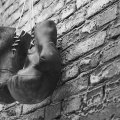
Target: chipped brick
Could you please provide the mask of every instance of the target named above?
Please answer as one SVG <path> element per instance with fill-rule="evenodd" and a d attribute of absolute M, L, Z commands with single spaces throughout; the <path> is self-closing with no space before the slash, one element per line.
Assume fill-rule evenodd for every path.
<path fill-rule="evenodd" d="M 108 31 L 109 38 L 113 38 L 119 35 L 120 35 L 120 26 L 117 26 L 110 28 Z"/>
<path fill-rule="evenodd" d="M 95 0 L 97 1 L 93 1 L 87 10 L 87 17 L 89 17 L 93 15 L 103 9 L 111 3 L 115 1 L 113 0 L 101 0 L 103 1 L 99 0 Z"/>
<path fill-rule="evenodd" d="M 79 38 L 79 30 L 77 29 L 75 29 L 73 30 L 67 34 L 65 35 L 61 38 L 62 40 L 62 46 L 61 44 L 62 50 L 63 50 L 67 48 L 68 47 L 73 44 L 73 42 L 78 40 Z"/>
<path fill-rule="evenodd" d="M 101 87 L 96 88 L 94 90 L 94 88 L 90 91 L 88 92 L 86 97 L 87 97 L 86 101 L 87 99 L 87 106 L 96 105 L 102 102 L 104 94 L 103 96 L 103 88 Z"/>
<path fill-rule="evenodd" d="M 70 100 L 64 101 L 62 105 L 63 109 L 63 113 L 66 114 L 74 112 L 80 109 L 81 102 L 81 98 L 78 96 L 74 97 L 76 98 L 71 98 Z"/>
<path fill-rule="evenodd" d="M 97 26 L 102 26 L 107 23 L 113 20 L 117 17 L 117 5 L 114 5 L 112 6 L 102 13 L 97 16 L 96 18 L 96 22 Z"/>
<path fill-rule="evenodd" d="M 103 44 L 104 44 L 105 39 L 106 35 L 106 32 L 102 31 L 103 32 L 96 33 L 98 34 L 92 37 L 87 39 L 87 40 L 80 42 L 74 46 L 73 46 L 67 50 L 62 54 L 63 62 L 64 64 L 69 61 L 76 58 L 77 57 L 78 57 L 91 50 Z"/>
<path fill-rule="evenodd" d="M 45 112 L 45 120 L 52 120 L 52 119 L 57 117 L 60 116 L 61 112 L 61 103 L 55 103 L 57 104 L 50 105 L 46 107 Z"/>
<path fill-rule="evenodd" d="M 37 109 L 36 111 L 24 116 L 19 119 L 22 120 L 44 120 L 44 108 L 40 108 L 42 109 Z"/>
<path fill-rule="evenodd" d="M 65 82 L 77 76 L 79 72 L 79 70 L 78 66 L 74 65 L 73 66 L 69 66 L 63 70 L 62 77 L 62 81 Z"/>
<path fill-rule="evenodd" d="M 87 20 L 83 27 L 82 28 L 80 32 L 82 33 L 80 34 L 86 33 L 90 33 L 94 30 L 96 29 L 96 20 L 94 19 L 90 20 Z"/>
<path fill-rule="evenodd" d="M 43 101 L 43 102 L 36 104 L 29 105 L 25 104 L 23 105 L 23 109 L 22 114 L 27 114 L 36 110 L 37 109 L 47 105 L 50 104 L 50 98 L 48 98 Z"/>
<path fill-rule="evenodd" d="M 61 12 L 60 16 L 61 20 L 62 20 L 68 17 L 73 13 L 75 12 L 76 8 L 75 3 L 69 3 L 71 4 L 67 4 L 67 5 Z"/>
<path fill-rule="evenodd" d="M 87 75 L 83 75 L 83 74 L 79 76 L 73 80 L 69 81 L 60 87 L 55 90 L 52 96 L 52 100 L 53 102 L 60 101 L 69 97 L 82 91 L 87 89 L 88 85 L 88 81 L 89 77 Z"/>
<path fill-rule="evenodd" d="M 78 9 L 91 1 L 92 0 L 77 0 L 76 3 L 77 9 Z"/>
<path fill-rule="evenodd" d="M 115 76 L 120 74 L 120 70 L 119 65 L 120 67 L 120 61 L 117 61 L 115 62 L 103 67 L 104 68 L 100 68 L 98 69 L 90 75 L 90 83 L 93 84 L 102 82 L 106 80 L 111 80 L 109 79 Z"/>
<path fill-rule="evenodd" d="M 75 13 L 65 20 L 57 24 L 58 32 L 58 36 L 64 35 L 62 34 L 65 33 L 69 31 L 76 26 L 78 26 L 84 22 L 85 18 L 85 10 L 81 10 L 76 12 Z"/>
<path fill-rule="evenodd" d="M 119 50 L 120 46 L 120 42 L 118 38 L 118 41 L 112 41 L 107 45 L 103 48 L 102 53 L 102 57 L 101 61 L 104 62 L 105 62 L 116 57 L 116 56 L 120 55 L 120 48 Z"/>

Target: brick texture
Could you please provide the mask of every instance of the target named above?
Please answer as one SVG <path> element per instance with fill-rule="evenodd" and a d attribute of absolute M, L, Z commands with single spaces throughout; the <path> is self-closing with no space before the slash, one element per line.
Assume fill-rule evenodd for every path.
<path fill-rule="evenodd" d="M 57 47 L 61 55 L 62 61 L 62 74 L 61 79 L 52 95 L 45 100 L 41 103 L 29 105 L 27 104 L 21 104 L 17 102 L 10 104 L 4 105 L 0 103 L 0 120 L 120 120 L 120 55 L 120 0 L 33 0 L 34 4 L 33 9 L 33 14 L 30 13 L 30 0 L 26 0 L 25 8 L 19 26 L 19 30 L 24 30 L 30 33 L 31 29 L 30 24 L 36 24 L 33 22 L 41 22 L 45 20 L 52 20 L 56 23 L 57 29 Z M 0 26 L 6 26 L 17 27 L 19 19 L 23 6 L 24 0 L 0 0 Z M 30 17 L 32 18 L 30 23 Z"/>

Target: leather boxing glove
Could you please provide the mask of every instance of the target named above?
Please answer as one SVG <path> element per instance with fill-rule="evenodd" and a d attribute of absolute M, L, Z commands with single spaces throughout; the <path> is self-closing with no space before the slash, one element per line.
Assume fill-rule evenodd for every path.
<path fill-rule="evenodd" d="M 25 35 L 20 37 L 19 45 L 15 46 L 14 47 L 15 51 L 16 50 L 14 54 L 13 51 L 13 45 L 15 44 L 13 44 L 16 40 L 14 39 L 17 39 L 13 37 L 15 37 L 15 28 L 7 27 L 0 27 L 0 103 L 11 103 L 15 101 L 11 95 L 8 89 L 7 84 L 7 83 L 10 78 L 11 77 L 16 74 L 18 70 L 22 69 L 22 68 L 24 64 L 27 53 L 28 47 L 27 49 L 27 44 L 29 47 L 31 36 L 29 34 L 25 34 Z"/>
<path fill-rule="evenodd" d="M 58 50 L 56 49 L 57 33 L 56 27 L 54 22 L 52 21 L 44 21 L 46 22 L 36 24 L 35 28 L 34 29 L 34 34 L 35 44 L 32 48 L 28 50 L 28 53 L 25 64 L 24 65 L 24 69 L 18 71 L 18 73 L 12 77 L 13 78 L 8 81 L 8 87 L 12 97 L 21 103 L 27 104 L 31 104 L 38 103 L 42 101 L 46 98 L 53 92 L 56 87 L 57 83 L 60 78 L 61 74 L 61 59 Z"/>

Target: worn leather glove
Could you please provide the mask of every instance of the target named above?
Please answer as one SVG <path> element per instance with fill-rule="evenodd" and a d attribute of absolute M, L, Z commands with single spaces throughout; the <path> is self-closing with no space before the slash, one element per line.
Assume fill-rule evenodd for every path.
<path fill-rule="evenodd" d="M 20 37 L 20 41 L 19 39 L 15 37 L 15 28 L 7 27 L 0 27 L 0 103 L 11 103 L 15 101 L 11 95 L 8 89 L 7 84 L 8 80 L 14 75 L 18 72 L 18 70 L 22 69 L 24 64 L 27 53 L 28 48 L 26 47 L 29 46 L 31 37 L 29 34 L 25 34 L 25 35 Z M 19 41 L 19 45 L 18 43 Z"/>
<path fill-rule="evenodd" d="M 18 73 L 12 77 L 13 78 L 8 81 L 8 87 L 11 94 L 13 98 L 21 103 L 29 104 L 38 103 L 42 101 L 50 95 L 56 87 L 58 81 L 59 81 L 61 74 L 61 61 L 59 53 L 57 49 L 56 50 L 57 33 L 56 27 L 54 22 L 52 21 L 44 21 L 46 22 L 36 24 L 35 28 L 34 29 L 34 33 L 35 45 L 28 50 L 28 53 L 25 64 L 24 65 L 24 69 L 18 71 Z"/>

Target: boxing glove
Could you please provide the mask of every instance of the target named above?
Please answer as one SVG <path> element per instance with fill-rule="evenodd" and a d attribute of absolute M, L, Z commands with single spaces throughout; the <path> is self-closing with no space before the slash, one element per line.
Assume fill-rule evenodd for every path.
<path fill-rule="evenodd" d="M 44 21 L 46 22 L 39 23 L 38 22 L 34 28 L 34 43 L 35 45 L 29 49 L 28 48 L 28 52 L 26 60 L 24 66 L 24 68 L 18 71 L 17 74 L 12 77 L 8 82 L 8 87 L 11 94 L 13 98 L 21 103 L 26 104 L 32 104 L 41 102 L 50 95 L 51 95 L 54 90 L 56 87 L 57 83 L 60 79 L 61 73 L 61 60 L 60 55 L 56 47 L 57 36 L 57 32 L 55 24 L 53 21 Z"/>
<path fill-rule="evenodd" d="M 8 80 L 14 75 L 18 72 L 18 70 L 22 69 L 27 55 L 27 49 L 28 51 L 27 45 L 29 48 L 31 36 L 28 34 L 27 33 L 20 37 L 20 38 L 21 39 L 15 38 L 15 28 L 7 27 L 0 27 L 0 103 L 6 104 L 7 103 L 11 103 L 15 101 L 13 97 L 11 95 L 8 89 L 7 84 Z M 15 44 L 16 39 L 19 41 L 19 45 Z M 17 51 L 13 52 L 13 49 Z"/>

